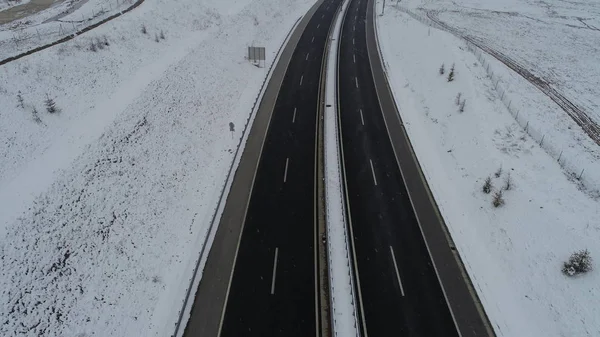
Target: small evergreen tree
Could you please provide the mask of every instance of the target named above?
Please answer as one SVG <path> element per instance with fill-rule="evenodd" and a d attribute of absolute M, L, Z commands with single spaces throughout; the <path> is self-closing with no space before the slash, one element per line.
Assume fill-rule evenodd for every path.
<path fill-rule="evenodd" d="M 459 112 L 462 112 L 460 113 L 464 112 L 465 105 L 466 103 L 466 99 L 463 99 L 460 104 L 459 107 Z"/>
<path fill-rule="evenodd" d="M 453 64 L 448 75 L 447 80 L 448 82 L 452 82 L 454 79 L 454 64 Z"/>
<path fill-rule="evenodd" d="M 459 106 L 461 102 L 462 93 L 459 92 L 456 97 L 455 102 L 456 105 Z"/>
<path fill-rule="evenodd" d="M 445 66 L 443 63 L 439 69 L 439 74 L 442 75 L 445 73 Z"/>

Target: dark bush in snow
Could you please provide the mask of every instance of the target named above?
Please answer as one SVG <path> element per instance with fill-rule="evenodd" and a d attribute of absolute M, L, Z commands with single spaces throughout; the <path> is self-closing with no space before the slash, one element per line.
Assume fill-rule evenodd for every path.
<path fill-rule="evenodd" d="M 56 104 L 52 98 L 51 99 L 47 93 L 45 102 L 46 110 L 50 113 L 54 113 L 58 112 L 58 107 L 57 109 Z"/>
<path fill-rule="evenodd" d="M 482 189 L 484 193 L 489 194 L 491 191 L 492 187 L 491 178 L 489 177 L 487 177 L 485 181 Z"/>
<path fill-rule="evenodd" d="M 447 80 L 449 82 L 450 82 L 454 80 L 454 64 L 453 64 L 448 75 Z"/>
<path fill-rule="evenodd" d="M 456 105 L 459 106 L 461 102 L 462 93 L 459 92 L 456 97 L 455 102 Z"/>
<path fill-rule="evenodd" d="M 443 63 L 439 69 L 439 74 L 442 75 L 445 73 L 445 66 Z"/>
<path fill-rule="evenodd" d="M 141 27 L 141 31 L 143 34 L 147 34 L 147 29 L 145 25 L 142 25 Z"/>
<path fill-rule="evenodd" d="M 459 112 L 462 112 L 460 113 L 464 112 L 465 105 L 466 103 L 466 99 L 463 99 L 460 104 L 459 107 Z"/>
<path fill-rule="evenodd" d="M 587 249 L 572 253 L 568 261 L 564 262 L 562 270 L 563 273 L 568 276 L 574 276 L 580 274 L 585 273 L 592 270 L 592 259 L 588 250 Z"/>
<path fill-rule="evenodd" d="M 503 193 L 501 189 L 500 191 L 497 191 L 494 195 L 492 203 L 494 207 L 499 207 L 503 205 L 504 205 Z"/>

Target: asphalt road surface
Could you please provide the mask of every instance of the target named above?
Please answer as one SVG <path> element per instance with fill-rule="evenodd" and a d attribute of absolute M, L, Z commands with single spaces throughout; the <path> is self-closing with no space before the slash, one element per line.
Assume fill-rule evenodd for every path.
<path fill-rule="evenodd" d="M 234 267 L 231 280 L 217 276 L 209 269 L 214 268 L 218 274 L 224 270 L 218 269 L 219 255 L 225 256 L 216 239 L 210 254 L 205 273 L 207 280 L 202 280 L 195 301 L 190 320 L 186 329 L 186 336 L 206 336 L 213 335 L 226 337 L 253 336 L 321 336 L 319 287 L 316 258 L 317 227 L 316 212 L 317 204 L 315 182 L 317 115 L 322 63 L 328 32 L 340 0 L 326 0 L 316 10 L 308 22 L 294 50 L 277 96 L 251 191 L 250 199 L 241 228 L 242 233 L 233 263 Z M 203 310 L 214 319 L 215 315 L 209 312 L 206 304 L 213 300 L 211 290 L 219 291 L 224 282 L 230 282 L 226 293 L 218 330 L 216 334 L 209 328 Z M 231 193 L 226 203 L 234 204 Z M 237 211 L 245 205 L 232 205 Z M 220 296 L 213 296 L 216 302 Z"/>
<path fill-rule="evenodd" d="M 339 93 L 341 133 L 350 221 L 350 226 L 357 273 L 357 283 L 363 336 L 458 336 L 457 329 L 443 292 L 414 212 L 400 171 L 383 116 L 375 87 L 367 49 L 366 19 L 368 0 L 353 0 L 343 23 L 339 59 Z"/>

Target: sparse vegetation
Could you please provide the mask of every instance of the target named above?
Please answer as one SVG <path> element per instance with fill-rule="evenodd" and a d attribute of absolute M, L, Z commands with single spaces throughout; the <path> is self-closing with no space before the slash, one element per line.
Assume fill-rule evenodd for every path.
<path fill-rule="evenodd" d="M 448 82 L 452 82 L 454 79 L 454 66 L 455 68 L 454 63 L 451 68 L 449 73 L 448 74 L 447 80 Z"/>
<path fill-rule="evenodd" d="M 145 25 L 142 25 L 141 27 L 141 31 L 143 34 L 147 34 L 147 29 Z"/>
<path fill-rule="evenodd" d="M 440 75 L 444 75 L 445 71 L 445 66 L 446 65 L 442 64 L 439 69 L 439 73 Z"/>
<path fill-rule="evenodd" d="M 38 111 L 36 107 L 33 107 L 32 112 L 33 120 L 37 123 L 39 124 L 43 122 L 39 116 L 39 115 Z"/>
<path fill-rule="evenodd" d="M 485 180 L 482 190 L 484 193 L 489 194 L 491 192 L 492 186 L 492 182 L 490 177 L 487 177 Z"/>
<path fill-rule="evenodd" d="M 17 96 L 18 104 L 17 106 L 23 109 L 24 109 L 25 105 L 24 107 L 24 99 L 23 99 L 21 91 L 18 91 Z"/>
<path fill-rule="evenodd" d="M 585 273 L 592 270 L 592 259 L 589 251 L 586 249 L 575 252 L 570 256 L 569 260 L 563 263 L 562 271 L 565 275 L 570 276 L 574 276 L 580 274 Z"/>
<path fill-rule="evenodd" d="M 466 99 L 463 99 L 460 103 L 459 108 L 459 112 L 462 112 L 460 113 L 464 112 L 465 105 L 466 103 Z"/>
<path fill-rule="evenodd" d="M 160 42 L 158 34 L 155 34 L 155 39 L 154 37 L 155 42 L 157 42 L 158 44 L 159 40 Z"/>
<path fill-rule="evenodd" d="M 502 167 L 501 165 L 497 171 L 496 171 L 494 175 L 495 175 L 496 178 L 499 178 L 501 175 L 503 171 Z"/>
<path fill-rule="evenodd" d="M 108 40 L 106 34 L 104 37 L 103 35 L 103 39 L 102 43 L 106 46 L 109 46 L 110 44 Z"/>
<path fill-rule="evenodd" d="M 509 191 L 507 190 L 511 190 L 513 185 L 511 176 L 509 171 L 505 179 L 504 188 L 504 190 Z"/>
<path fill-rule="evenodd" d="M 92 41 L 91 39 L 90 44 L 89 50 L 93 52 L 97 52 L 98 48 L 97 49 L 96 43 L 93 39 Z"/>
<path fill-rule="evenodd" d="M 502 206 L 505 202 L 503 198 L 503 193 L 501 189 L 494 194 L 492 202 L 493 206 L 497 208 L 498 207 Z"/>
<path fill-rule="evenodd" d="M 165 38 L 164 32 L 162 29 L 160 32 L 160 39 L 164 40 Z"/>
<path fill-rule="evenodd" d="M 50 113 L 55 113 L 59 111 L 59 110 L 56 106 L 56 104 L 54 100 L 47 94 L 46 93 L 46 98 L 45 102 L 46 110 Z"/>
<path fill-rule="evenodd" d="M 459 106 L 461 102 L 462 93 L 459 92 L 456 97 L 455 102 L 456 105 Z"/>

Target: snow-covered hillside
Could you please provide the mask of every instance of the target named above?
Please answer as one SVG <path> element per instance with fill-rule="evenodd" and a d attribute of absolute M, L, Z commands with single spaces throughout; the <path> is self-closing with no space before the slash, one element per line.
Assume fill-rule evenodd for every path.
<path fill-rule="evenodd" d="M 510 18 L 521 20 L 534 13 L 547 13 L 554 5 L 515 0 L 508 14 L 499 14 L 500 21 L 489 18 L 496 15 L 491 10 L 469 20 L 473 2 L 403 2 L 386 6 L 385 16 L 377 16 L 380 41 L 387 70 L 399 109 L 421 165 L 448 227 L 498 336 L 600 336 L 600 275 L 597 270 L 575 277 L 568 277 L 561 273 L 562 264 L 576 250 L 589 249 L 593 258 L 600 259 L 600 207 L 593 183 L 591 188 L 583 186 L 565 170 L 539 141 L 531 137 L 508 110 L 504 96 L 508 94 L 533 125 L 546 131 L 550 141 L 563 145 L 573 159 L 587 158 L 577 163 L 591 175 L 596 174 L 598 148 L 568 116 L 535 88 L 488 57 L 495 79 L 490 78 L 486 68 L 462 40 L 446 32 L 428 26 L 408 15 L 407 9 L 423 15 L 426 11 L 414 9 L 421 6 L 436 8 L 436 17 L 458 25 L 468 34 L 483 33 L 488 41 L 535 70 L 552 72 L 558 88 L 572 99 L 593 111 L 597 102 L 598 78 L 591 75 L 600 71 L 592 42 L 569 42 L 586 46 L 547 58 L 543 56 L 555 53 L 571 35 L 564 35 L 565 26 L 558 22 L 545 23 L 555 29 L 520 30 L 509 22 Z M 497 208 L 492 205 L 493 195 L 503 189 L 504 205 Z M 486 177 L 491 177 L 492 191 L 489 195 L 482 191 Z M 559 59 L 567 53 L 581 55 L 577 62 L 564 63 L 570 58 Z M 591 5 L 570 3 L 571 9 L 584 11 Z M 475 3 L 480 6 L 505 6 L 482 0 Z M 448 74 L 454 64 L 455 79 L 449 83 Z M 543 36 L 535 45 L 528 34 Z M 505 91 L 496 90 L 498 78 Z M 456 101 L 465 102 L 463 113 Z M 512 186 L 505 190 L 507 178 Z M 444 63 L 444 75 L 439 74 Z"/>
<path fill-rule="evenodd" d="M 0 67 L 0 320 L 0 336 L 170 336 L 203 240 L 245 122 L 267 70 L 253 66 L 245 60 L 247 45 L 267 46 L 267 66 L 295 22 L 313 3 L 309 0 L 182 1 L 150 0 L 126 15 L 73 40 Z M 60 112 L 47 113 L 45 101 L 48 97 L 55 102 Z M 229 133 L 229 122 L 236 124 L 235 133 Z M 24 105 L 18 102 L 19 91 Z"/>

